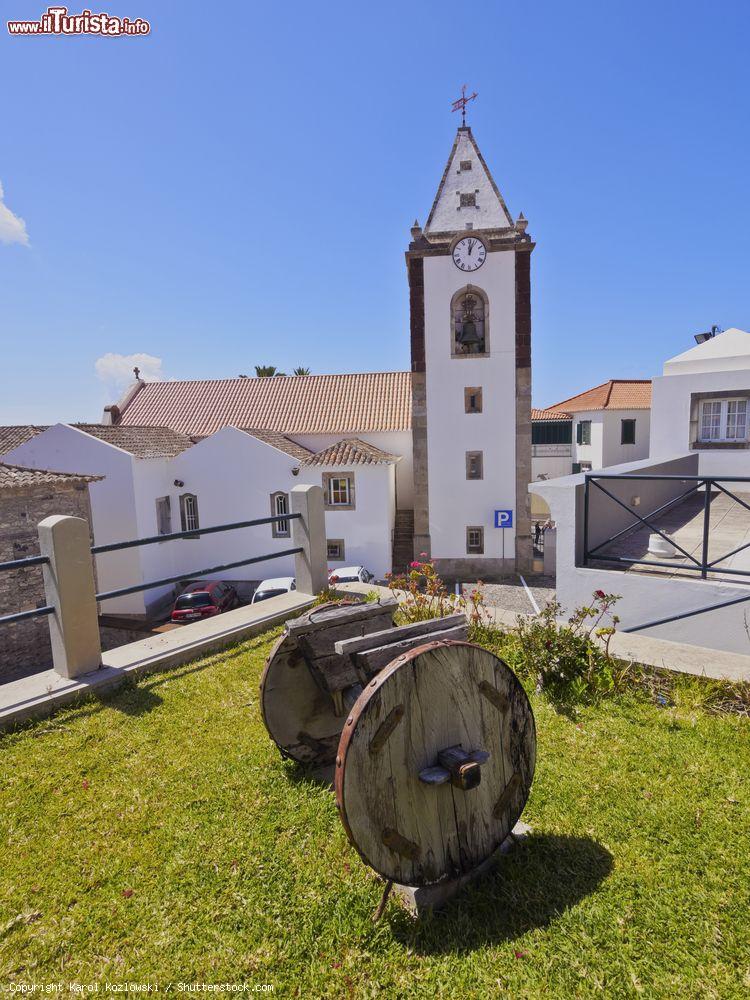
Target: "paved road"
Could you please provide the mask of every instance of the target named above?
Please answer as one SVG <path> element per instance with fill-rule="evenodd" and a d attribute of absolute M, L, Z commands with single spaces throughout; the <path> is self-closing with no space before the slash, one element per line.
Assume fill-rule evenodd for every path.
<path fill-rule="evenodd" d="M 527 614 L 534 613 L 533 606 L 519 576 L 514 576 L 506 582 L 498 584 L 483 584 L 482 589 L 487 604 L 510 612 Z M 525 579 L 540 610 L 547 603 L 555 599 L 555 579 L 550 577 L 536 576 Z M 462 588 L 463 592 L 467 593 L 474 589 L 475 584 L 464 584 Z"/>

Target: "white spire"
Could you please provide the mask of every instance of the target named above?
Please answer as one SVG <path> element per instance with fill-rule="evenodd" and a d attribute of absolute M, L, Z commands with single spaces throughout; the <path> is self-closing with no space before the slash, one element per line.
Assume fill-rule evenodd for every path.
<path fill-rule="evenodd" d="M 508 229 L 514 225 L 505 203 L 474 139 L 470 127 L 459 127 L 455 141 L 424 231 L 426 235 L 442 233 L 454 233 L 468 229 Z"/>

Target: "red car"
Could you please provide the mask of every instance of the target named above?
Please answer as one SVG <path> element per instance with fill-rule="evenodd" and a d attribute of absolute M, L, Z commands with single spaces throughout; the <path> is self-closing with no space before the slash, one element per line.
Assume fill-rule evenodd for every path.
<path fill-rule="evenodd" d="M 171 616 L 172 622 L 183 623 L 204 619 L 235 608 L 238 604 L 237 592 L 230 584 L 219 581 L 195 582 L 187 587 L 176 600 Z"/>

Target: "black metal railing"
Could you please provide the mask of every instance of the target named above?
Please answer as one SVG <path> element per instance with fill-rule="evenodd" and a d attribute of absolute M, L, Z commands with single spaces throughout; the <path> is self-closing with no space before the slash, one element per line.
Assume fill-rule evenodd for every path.
<path fill-rule="evenodd" d="M 48 615 L 54 612 L 53 606 L 46 605 L 6 615 L 0 616 L 0 625 Z M 38 555 L 4 562 L 0 563 L 0 572 L 24 569 L 46 564 L 50 561 L 46 555 Z"/>
<path fill-rule="evenodd" d="M 712 570 L 730 575 L 750 577 L 750 571 L 718 566 L 722 562 L 750 547 L 749 541 L 709 562 L 710 507 L 713 489 L 724 494 L 750 512 L 750 505 L 723 485 L 727 483 L 750 483 L 750 478 L 726 476 L 720 478 L 686 475 L 631 474 L 622 475 L 599 473 L 585 475 L 584 489 L 583 566 L 589 566 L 592 561 L 685 570 L 699 573 L 704 580 Z M 653 519 L 698 493 L 704 489 L 701 558 L 694 556 L 654 523 Z M 642 481 L 691 484 L 687 490 L 668 500 L 643 517 L 601 484 L 601 480 L 615 480 L 621 483 Z M 687 563 L 666 562 L 652 559 L 627 557 L 610 553 L 604 555 L 601 550 L 640 526 L 644 526 L 667 541 L 686 559 Z M 636 519 L 628 525 L 590 548 L 589 542 L 591 486 L 595 488 Z"/>
<path fill-rule="evenodd" d="M 115 543 L 92 546 L 91 551 L 93 555 L 179 539 L 190 539 L 202 535 L 289 521 L 301 518 L 300 513 L 288 513 L 281 515 L 274 515 L 245 521 L 175 532 Z M 230 569 L 296 554 L 303 551 L 302 546 L 200 569 L 145 583 L 96 594 L 97 601 L 107 600 L 160 587 L 186 579 L 221 572 Z"/>
<path fill-rule="evenodd" d="M 255 519 L 129 540 L 92 546 L 90 552 L 95 555 L 179 539 L 191 539 L 203 535 L 276 523 L 286 523 L 301 518 L 301 513 L 288 513 Z M 304 552 L 303 548 L 298 546 L 258 556 L 195 570 L 164 578 L 96 594 L 97 602 L 152 589 L 190 578 L 221 572 L 230 569 L 292 555 Z M 45 605 L 0 617 L 0 625 L 32 618 L 50 615 L 56 610 L 53 606 Z M 0 572 L 4 571 L 24 569 L 49 563 L 49 559 L 45 554 L 0 563 Z"/>

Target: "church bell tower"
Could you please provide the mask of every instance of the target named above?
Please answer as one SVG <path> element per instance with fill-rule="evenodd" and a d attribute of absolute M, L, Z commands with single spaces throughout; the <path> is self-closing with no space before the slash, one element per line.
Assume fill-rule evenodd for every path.
<path fill-rule="evenodd" d="M 527 489 L 531 476 L 530 258 L 533 246 L 523 214 L 513 221 L 468 125 L 460 126 L 424 230 L 415 222 L 406 256 L 410 295 L 415 541 L 415 558 L 426 552 L 444 577 L 490 580 L 517 570 L 531 569 L 530 503 Z"/>

